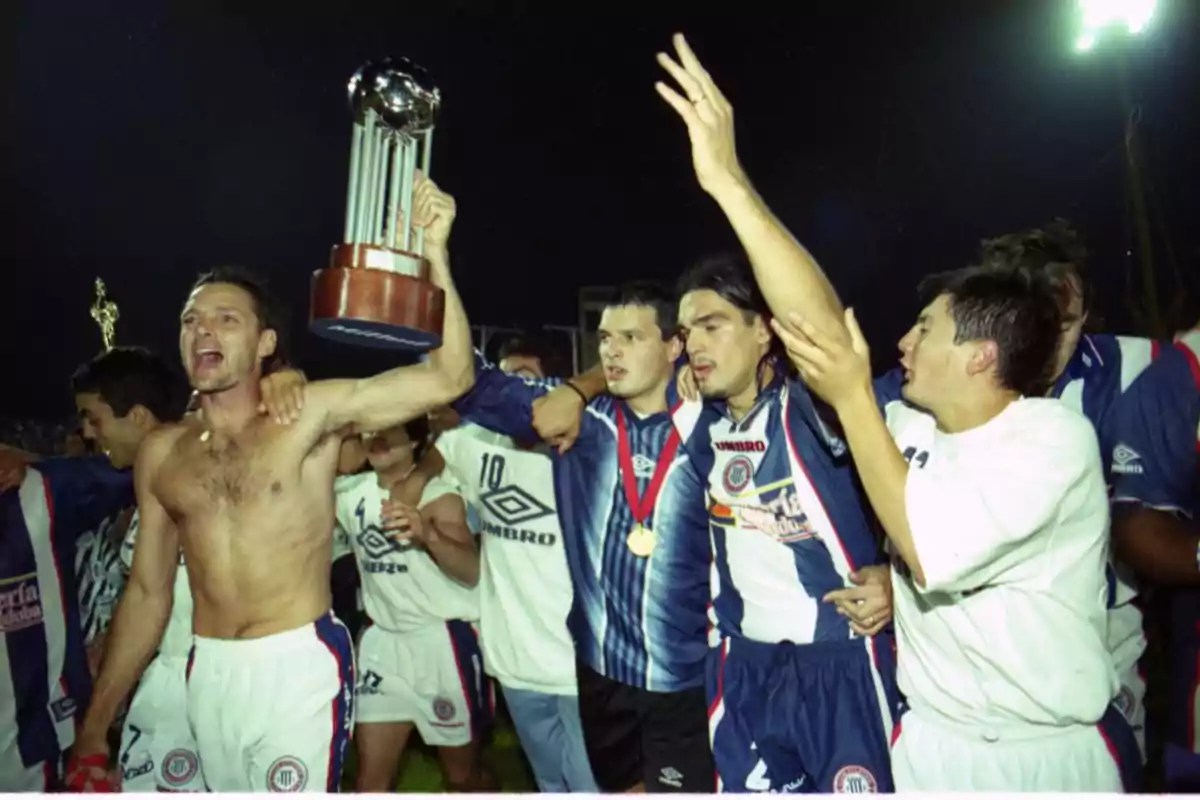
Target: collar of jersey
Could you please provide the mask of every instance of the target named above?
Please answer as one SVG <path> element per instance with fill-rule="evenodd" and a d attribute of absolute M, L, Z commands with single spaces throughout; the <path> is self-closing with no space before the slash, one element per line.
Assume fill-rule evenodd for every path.
<path fill-rule="evenodd" d="M 625 416 L 626 422 L 630 427 L 639 427 L 652 426 L 660 423 L 664 420 L 671 421 L 671 413 L 669 408 L 665 411 L 656 412 L 643 418 L 638 414 L 626 403 L 624 399 L 613 398 L 620 406 Z"/>
<path fill-rule="evenodd" d="M 1091 336 L 1086 334 L 1080 340 L 1075 351 L 1063 372 L 1056 381 L 1053 387 L 1052 396 L 1056 398 L 1060 396 L 1067 385 L 1073 380 L 1086 378 L 1089 373 L 1103 367 L 1103 359 Z"/>
<path fill-rule="evenodd" d="M 773 401 L 782 390 L 786 377 L 785 373 L 777 368 L 771 381 L 765 386 L 761 388 L 753 406 L 741 420 L 736 420 L 729 411 L 727 402 L 723 399 L 710 401 L 715 409 L 725 418 L 736 425 L 740 429 L 748 427 L 765 406 Z"/>

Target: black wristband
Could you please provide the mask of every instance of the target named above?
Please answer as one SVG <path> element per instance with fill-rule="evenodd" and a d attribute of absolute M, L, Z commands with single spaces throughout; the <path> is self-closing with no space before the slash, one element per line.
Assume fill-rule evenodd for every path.
<path fill-rule="evenodd" d="M 568 387 L 576 393 L 581 399 L 584 405 L 588 406 L 589 400 L 579 387 L 569 381 L 564 381 L 564 385 Z"/>

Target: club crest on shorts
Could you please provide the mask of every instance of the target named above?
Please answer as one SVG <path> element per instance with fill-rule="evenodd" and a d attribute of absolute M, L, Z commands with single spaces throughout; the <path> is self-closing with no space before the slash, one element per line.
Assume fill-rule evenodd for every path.
<path fill-rule="evenodd" d="M 174 749 L 167 753 L 162 761 L 161 768 L 162 777 L 166 783 L 172 786 L 183 786 L 192 780 L 198 772 L 198 758 L 192 751 L 184 749 Z"/>
<path fill-rule="evenodd" d="M 433 710 L 436 717 L 439 721 L 446 722 L 452 720 L 455 716 L 455 708 L 452 702 L 445 698 L 438 697 L 433 703 Z"/>
<path fill-rule="evenodd" d="M 278 759 L 271 764 L 267 773 L 267 784 L 269 791 L 285 793 L 302 791 L 307 783 L 307 770 L 303 762 L 295 758 L 286 756 Z"/>
<path fill-rule="evenodd" d="M 863 767 L 855 765 L 848 765 L 843 767 L 835 774 L 832 784 L 832 793 L 878 793 L 878 786 L 877 781 L 871 772 Z"/>
<path fill-rule="evenodd" d="M 753 463 L 747 456 L 737 456 L 730 460 L 724 469 L 722 479 L 725 490 L 731 494 L 737 494 L 744 490 L 751 482 L 754 471 Z"/>

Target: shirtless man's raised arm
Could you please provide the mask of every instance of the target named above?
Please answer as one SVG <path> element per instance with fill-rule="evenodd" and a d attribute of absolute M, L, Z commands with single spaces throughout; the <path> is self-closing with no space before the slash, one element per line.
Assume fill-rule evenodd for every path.
<path fill-rule="evenodd" d="M 456 399 L 470 389 L 474 382 L 473 341 L 466 313 L 451 277 L 447 241 L 456 211 L 453 198 L 441 192 L 429 181 L 422 179 L 414 193 L 414 223 L 425 229 L 426 256 L 430 263 L 432 280 L 445 294 L 442 346 L 431 352 L 426 362 L 397 368 L 368 378 L 319 381 L 307 385 L 304 408 L 300 421 L 301 427 L 308 426 L 315 441 L 327 434 L 347 429 L 362 432 L 380 431 L 421 416 Z"/>
<path fill-rule="evenodd" d="M 251 277 L 220 269 L 198 279 L 181 313 L 180 351 L 190 382 L 199 395 L 199 409 L 176 440 L 154 486 L 158 500 L 177 526 L 194 596 L 194 644 L 188 670 L 189 717 L 206 786 L 213 791 L 336 791 L 353 719 L 354 657 L 348 631 L 331 615 L 329 578 L 335 520 L 333 483 L 345 434 L 388 428 L 445 404 L 470 387 L 474 373 L 470 330 L 450 274 L 447 242 L 455 210 L 453 199 L 422 177 L 414 194 L 413 225 L 423 229 L 433 279 L 445 292 L 443 344 L 424 364 L 392 370 L 369 379 L 319 382 L 306 385 L 300 414 L 260 415 L 260 380 L 282 357 L 270 294 Z M 231 742 L 255 742 L 251 750 Z"/>
<path fill-rule="evenodd" d="M 140 448 L 134 472 L 140 522 L 130 575 L 109 630 L 108 643 L 93 695 L 78 736 L 75 752 L 81 754 L 107 753 L 106 734 L 124 700 L 134 688 L 158 647 L 172 609 L 174 580 L 179 561 L 179 535 L 175 525 L 156 496 L 154 488 L 161 464 L 169 453 L 180 430 L 177 426 L 167 426 L 150 434 Z"/>

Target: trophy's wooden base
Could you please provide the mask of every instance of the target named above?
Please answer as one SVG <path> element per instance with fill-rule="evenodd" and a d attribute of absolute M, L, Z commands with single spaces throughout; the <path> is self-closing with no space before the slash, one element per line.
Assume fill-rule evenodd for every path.
<path fill-rule="evenodd" d="M 310 330 L 324 338 L 364 347 L 424 352 L 440 347 L 444 307 L 444 292 L 427 281 L 428 265 L 416 255 L 359 244 L 347 244 L 334 247 L 330 268 L 314 272 L 311 285 Z"/>

